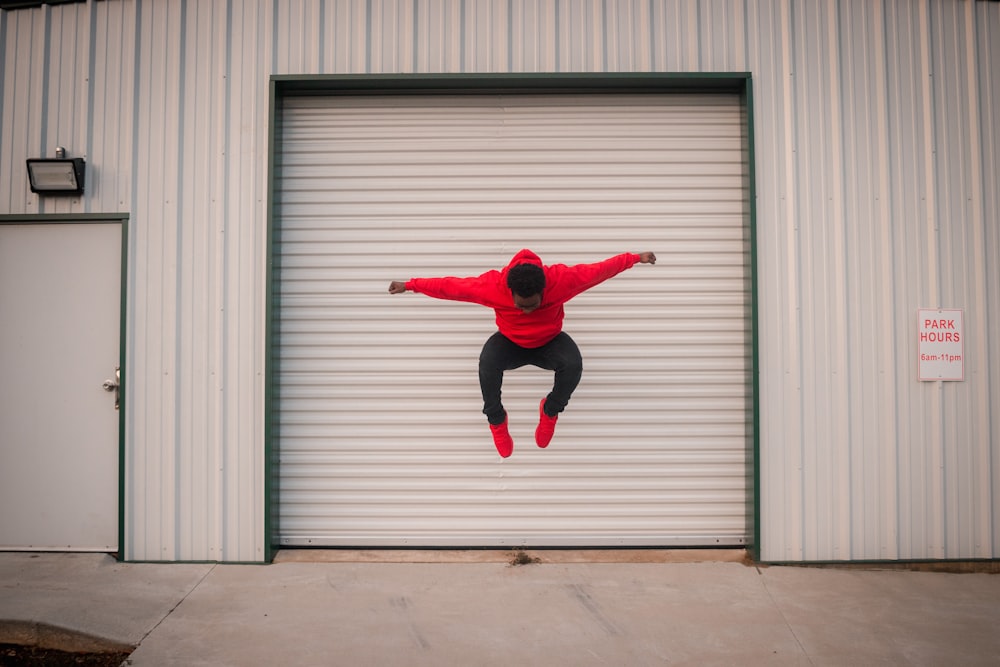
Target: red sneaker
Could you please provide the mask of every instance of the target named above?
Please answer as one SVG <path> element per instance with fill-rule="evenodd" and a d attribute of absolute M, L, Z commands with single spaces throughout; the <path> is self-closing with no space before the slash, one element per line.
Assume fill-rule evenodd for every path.
<path fill-rule="evenodd" d="M 553 436 L 558 416 L 549 416 L 544 412 L 545 398 L 543 398 L 539 406 L 539 423 L 536 429 L 535 436 L 535 440 L 538 447 L 543 448 L 547 447 Z"/>
<path fill-rule="evenodd" d="M 511 456 L 513 450 L 514 444 L 513 440 L 508 430 L 508 420 L 506 414 L 504 422 L 498 425 L 489 424 L 495 446 L 501 457 L 506 458 Z"/>

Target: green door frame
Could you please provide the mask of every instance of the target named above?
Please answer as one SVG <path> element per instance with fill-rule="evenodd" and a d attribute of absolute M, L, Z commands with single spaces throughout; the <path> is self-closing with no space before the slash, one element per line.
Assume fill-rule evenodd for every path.
<path fill-rule="evenodd" d="M 279 548 L 273 539 L 277 525 L 278 502 L 276 485 L 277 427 L 273 413 L 277 396 L 277 360 L 273 353 L 278 343 L 274 317 L 279 310 L 274 283 L 280 270 L 274 252 L 276 226 L 279 216 L 276 186 L 280 171 L 275 158 L 280 152 L 283 101 L 286 96 L 318 95 L 323 96 L 469 94 L 627 94 L 734 93 L 740 96 L 745 124 L 744 137 L 748 166 L 747 175 L 748 200 L 744 214 L 749 252 L 750 287 L 751 363 L 747 380 L 751 393 L 751 419 L 747 434 L 747 453 L 752 462 L 752 476 L 748 485 L 747 512 L 747 533 L 751 540 L 748 549 L 752 558 L 758 561 L 760 552 L 760 502 L 758 490 L 760 481 L 758 315 L 757 281 L 756 200 L 752 78 L 749 72 L 731 73 L 581 73 L 350 75 L 272 75 L 270 80 L 269 107 L 268 185 L 266 293 L 264 442 L 264 520 L 265 560 L 270 563 Z"/>
<path fill-rule="evenodd" d="M 120 561 L 125 560 L 125 417 L 127 375 L 126 370 L 126 325 L 127 303 L 128 235 L 129 213 L 112 213 L 108 214 L 92 213 L 71 214 L 0 214 L 0 225 L 63 224 L 121 224 L 121 253 L 119 352 L 118 365 L 119 369 L 118 450 L 118 550 L 115 558 Z"/>

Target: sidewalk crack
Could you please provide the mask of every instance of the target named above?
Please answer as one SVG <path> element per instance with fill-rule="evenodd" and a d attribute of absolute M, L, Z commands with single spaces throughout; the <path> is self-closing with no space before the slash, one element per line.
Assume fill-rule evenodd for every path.
<path fill-rule="evenodd" d="M 789 620 L 785 613 L 774 597 L 767 584 L 766 578 L 760 568 L 756 568 L 761 578 L 762 585 L 764 590 L 774 607 L 780 615 L 786 627 L 810 665 L 816 665 L 812 658 L 806 650 L 802 642 L 791 625 Z"/>
<path fill-rule="evenodd" d="M 174 604 L 152 628 L 142 636 L 136 647 L 137 648 L 155 631 L 159 628 L 166 619 L 197 589 L 214 570 L 219 565 L 215 562 L 202 576 L 181 598 L 176 604 Z"/>

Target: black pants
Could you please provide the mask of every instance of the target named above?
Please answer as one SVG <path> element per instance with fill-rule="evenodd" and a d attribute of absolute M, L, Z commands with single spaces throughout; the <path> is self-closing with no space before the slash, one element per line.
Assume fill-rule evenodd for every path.
<path fill-rule="evenodd" d="M 538 348 L 524 348 L 514 343 L 498 332 L 487 340 L 481 352 L 479 363 L 479 375 L 484 404 L 483 411 L 491 424 L 497 425 L 504 421 L 506 414 L 501 401 L 501 390 L 504 371 L 532 365 L 555 372 L 554 387 L 548 395 L 544 409 L 546 414 L 554 416 L 563 411 L 582 376 L 582 356 L 576 344 L 568 334 L 561 332 L 550 342 Z"/>

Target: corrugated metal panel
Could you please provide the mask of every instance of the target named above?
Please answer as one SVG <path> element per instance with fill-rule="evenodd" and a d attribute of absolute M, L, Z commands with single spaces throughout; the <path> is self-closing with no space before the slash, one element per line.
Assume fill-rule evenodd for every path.
<path fill-rule="evenodd" d="M 979 378 L 975 400 L 969 402 L 962 420 L 974 427 L 974 439 L 981 448 L 988 448 L 990 465 L 978 468 L 976 511 L 970 532 L 977 550 L 994 558 L 1000 557 L 1000 510 L 998 506 L 1000 483 L 1000 421 L 994 416 L 1000 413 L 1000 355 L 990 343 L 995 339 L 987 333 L 1000 331 L 1000 242 L 1000 189 L 993 186 L 1000 181 L 1000 52 L 1000 3 L 981 3 L 975 6 L 975 83 L 977 106 L 965 111 L 980 129 L 979 155 L 969 156 L 974 164 L 981 169 L 981 199 L 975 207 L 980 224 L 973 234 L 976 241 L 983 243 L 975 251 L 976 262 L 984 276 L 982 284 L 970 283 L 977 293 L 976 306 L 978 312 L 976 328 L 975 371 Z M 988 493 L 989 503 L 982 497 Z"/>
<path fill-rule="evenodd" d="M 262 26 L 259 15 L 222 4 L 202 3 L 138 3 L 135 9 L 135 63 L 132 117 L 135 135 L 131 147 L 134 232 L 130 297 L 130 363 L 133 392 L 127 432 L 129 447 L 127 554 L 135 559 L 252 561 L 264 558 L 262 386 L 264 239 L 265 214 L 261 193 L 265 179 L 266 111 L 266 51 L 244 41 Z"/>
<path fill-rule="evenodd" d="M 263 526 L 263 298 L 266 212 L 264 208 L 267 87 L 271 56 L 255 35 L 268 24 L 274 12 L 250 3 L 108 1 L 0 13 L 4 43 L 0 181 L 8 213 L 46 213 L 126 211 L 130 212 L 126 457 L 126 558 L 141 560 L 199 560 L 260 561 L 266 553 Z M 40 198 L 28 193 L 23 158 L 51 154 L 57 144 L 88 160 L 87 194 L 79 199 Z"/>
<path fill-rule="evenodd" d="M 742 138 L 737 97 L 566 97 L 292 98 L 284 105 L 280 181 L 278 384 L 280 535 L 282 544 L 391 545 L 706 545 L 746 543 L 746 306 Z M 653 249 L 660 259 L 656 267 L 639 266 L 577 298 L 567 308 L 567 329 L 585 353 L 585 379 L 559 424 L 555 441 L 544 452 L 533 444 L 538 401 L 551 387 L 551 373 L 527 368 L 505 374 L 504 395 L 517 445 L 510 461 L 497 457 L 483 414 L 476 370 L 480 347 L 495 329 L 490 309 L 385 293 L 389 280 L 438 275 L 474 275 L 505 264 L 520 247 L 534 248 L 549 263 L 593 262 L 619 252 Z"/>
<path fill-rule="evenodd" d="M 761 337 L 762 556 L 776 560 L 960 558 L 997 557 L 997 456 L 1000 434 L 990 416 L 1000 405 L 996 355 L 988 350 L 988 321 L 997 317 L 995 221 L 999 210 L 984 184 L 996 182 L 997 112 L 984 106 L 982 96 L 995 95 L 998 58 L 986 35 L 998 35 L 997 7 L 988 3 L 897 3 L 761 4 L 754 17 L 763 27 L 751 45 L 751 68 L 769 74 L 755 77 Z M 969 316 L 966 383 L 919 383 L 916 376 L 916 309 L 936 305 L 964 308 Z"/>
<path fill-rule="evenodd" d="M 134 48 L 132 3 L 102 3 L 91 6 L 79 4 L 15 11 L 0 11 L 0 35 L 5 49 L 2 64 L 3 98 L 0 132 L 4 158 L 0 166 L 0 178 L 7 213 L 117 212 L 129 208 L 130 148 L 131 67 L 135 56 L 120 57 Z M 87 195 L 80 198 L 40 198 L 30 193 L 23 159 L 30 157 L 54 157 L 57 145 L 66 148 L 70 157 L 84 157 L 88 163 Z"/>
<path fill-rule="evenodd" d="M 128 211 L 132 217 L 129 329 L 129 431 L 130 481 L 126 553 L 137 559 L 209 558 L 256 561 L 263 552 L 263 280 L 266 201 L 267 78 L 271 73 L 710 71 L 751 71 L 754 81 L 761 372 L 762 555 L 769 559 L 996 557 L 1000 552 L 1000 421 L 1000 356 L 987 344 L 1000 324 L 998 217 L 1000 4 L 968 0 L 842 0 L 826 3 L 658 0 L 441 2 L 401 0 L 250 0 L 108 1 L 0 12 L 0 210 L 10 213 Z M 966 383 L 941 385 L 916 383 L 913 332 L 916 308 L 936 304 L 966 308 L 969 364 Z M 81 200 L 39 199 L 28 192 L 23 159 L 52 152 L 58 144 L 88 159 L 88 192 Z M 176 278 L 195 267 L 206 296 L 184 297 Z M 192 485 L 204 490 L 197 505 L 179 504 Z M 196 239 L 210 230 L 217 244 L 203 253 Z M 212 350 L 208 367 L 190 362 L 204 349 Z M 186 446 L 185 464 L 172 463 Z"/>

